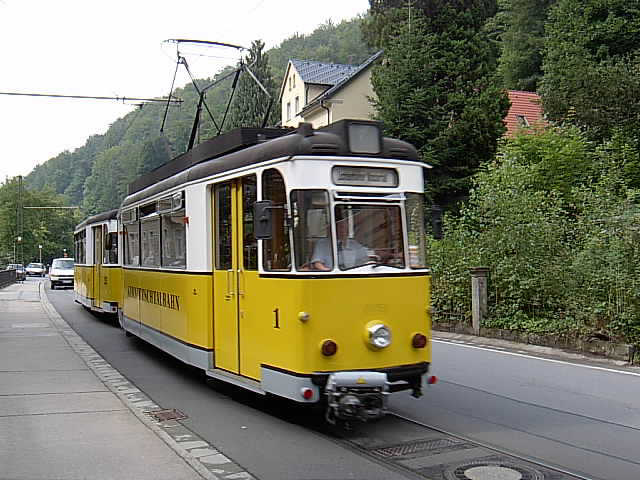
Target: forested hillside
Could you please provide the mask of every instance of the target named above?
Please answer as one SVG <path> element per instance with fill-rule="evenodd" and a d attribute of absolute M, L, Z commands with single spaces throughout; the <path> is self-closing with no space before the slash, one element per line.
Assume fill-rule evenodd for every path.
<path fill-rule="evenodd" d="M 257 40 L 245 59 L 256 60 L 255 74 L 276 96 L 288 58 L 358 64 L 379 48 L 385 48 L 384 60 L 375 64 L 372 75 L 377 115 L 388 134 L 410 141 L 433 168 L 429 170 L 426 199 L 446 206 L 444 240 L 430 240 L 434 319 L 469 322 L 471 313 L 469 266 L 489 267 L 489 317 L 485 325 L 542 334 L 554 333 L 587 337 L 595 333 L 640 344 L 640 135 L 637 128 L 640 101 L 640 0 L 370 0 L 368 16 L 337 24 L 326 23 L 309 35 L 295 35 L 267 52 Z M 174 90 L 184 104 L 171 108 L 163 136 L 159 133 L 164 106 L 151 104 L 116 121 L 105 134 L 91 137 L 82 148 L 61 154 L 36 168 L 25 180 L 42 204 L 74 203 L 82 206 L 81 216 L 117 207 L 132 179 L 186 150 L 198 99 L 192 84 Z M 524 89 L 539 92 L 550 126 L 505 139 L 502 119 L 508 107 L 507 89 Z M 244 99 L 231 105 L 228 126 L 260 123 L 265 111 L 265 102 L 252 82 L 240 81 Z M 0 247 L 6 256 L 15 244 L 15 182 L 12 178 L 0 187 L 0 196 L 8 202 L 0 217 Z M 63 224 L 41 220 L 32 227 L 40 230 L 28 239 L 32 247 L 45 239 L 57 248 L 63 244 Z M 231 80 L 210 90 L 206 98 L 216 118 L 222 118 Z M 203 139 L 217 133 L 205 112 L 200 133 Z M 231 67 L 197 83 L 206 84 L 231 71 Z"/>
<path fill-rule="evenodd" d="M 127 192 L 127 186 L 134 178 L 153 169 L 186 150 L 199 96 L 192 84 L 174 90 L 174 95 L 183 100 L 182 106 L 170 108 L 163 135 L 160 131 L 165 105 L 148 104 L 113 123 L 105 134 L 92 136 L 85 145 L 71 152 L 66 151 L 36 167 L 25 179 L 28 188 L 38 191 L 46 187 L 69 198 L 69 203 L 82 206 L 82 214 L 91 214 L 117 207 Z M 259 54 L 265 57 L 268 66 L 258 64 L 254 70 L 263 83 L 269 87 L 276 101 L 280 83 L 289 58 L 297 58 L 340 63 L 361 63 L 374 49 L 365 45 L 360 31 L 361 17 L 337 24 L 327 22 L 308 35 L 299 34 L 285 40 L 279 46 Z M 231 78 L 208 91 L 206 100 L 218 124 L 223 116 L 231 87 Z M 246 97 L 237 93 L 225 129 L 233 128 L 243 117 L 233 113 L 247 110 L 241 103 Z M 208 114 L 203 111 L 200 138 L 205 139 L 217 133 Z M 234 67 L 228 67 L 211 78 L 195 80 L 201 86 L 206 85 L 230 72 Z M 275 101 L 272 121 L 279 119 L 280 105 Z"/>

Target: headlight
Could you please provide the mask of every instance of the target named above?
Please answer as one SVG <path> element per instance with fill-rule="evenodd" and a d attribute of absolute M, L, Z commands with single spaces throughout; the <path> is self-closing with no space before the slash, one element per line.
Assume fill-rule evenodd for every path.
<path fill-rule="evenodd" d="M 50 275 L 50 279 L 53 280 L 58 280 L 58 276 L 54 275 Z"/>
<path fill-rule="evenodd" d="M 370 344 L 377 348 L 385 348 L 389 346 L 392 342 L 392 334 L 390 329 L 386 326 L 382 324 L 375 324 L 368 327 L 368 336 Z"/>

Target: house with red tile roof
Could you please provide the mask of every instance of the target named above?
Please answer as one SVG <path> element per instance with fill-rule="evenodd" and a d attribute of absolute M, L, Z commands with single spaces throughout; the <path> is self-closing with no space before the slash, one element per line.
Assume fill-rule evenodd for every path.
<path fill-rule="evenodd" d="M 540 96 L 532 92 L 509 90 L 508 94 L 511 105 L 509 110 L 504 120 L 507 130 L 506 136 L 513 136 L 518 131 L 524 129 L 531 129 L 537 126 L 544 126 L 549 123 L 544 119 Z"/>

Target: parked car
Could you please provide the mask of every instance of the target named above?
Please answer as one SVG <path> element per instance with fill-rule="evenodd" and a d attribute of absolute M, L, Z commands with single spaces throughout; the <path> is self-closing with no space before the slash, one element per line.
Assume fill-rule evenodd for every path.
<path fill-rule="evenodd" d="M 41 263 L 29 263 L 26 268 L 26 274 L 29 275 L 45 277 L 46 270 L 43 264 Z"/>
<path fill-rule="evenodd" d="M 55 258 L 52 262 L 49 272 L 50 286 L 53 291 L 58 285 L 74 287 L 74 258 Z"/>
<path fill-rule="evenodd" d="M 20 264 L 9 264 L 6 268 L 6 270 L 16 270 L 16 280 L 20 281 L 24 281 L 26 277 L 26 272 L 24 266 Z"/>

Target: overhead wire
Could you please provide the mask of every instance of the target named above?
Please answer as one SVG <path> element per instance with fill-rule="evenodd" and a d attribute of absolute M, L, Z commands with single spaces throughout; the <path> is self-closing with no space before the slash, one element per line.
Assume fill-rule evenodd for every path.
<path fill-rule="evenodd" d="M 130 97 L 122 96 L 98 96 L 76 95 L 51 94 L 35 93 L 13 92 L 0 92 L 0 95 L 15 96 L 45 97 L 52 98 L 86 99 L 105 100 L 113 100 L 125 102 L 128 101 L 147 102 L 149 103 L 160 102 L 164 103 L 167 99 Z M 177 104 L 183 103 L 181 99 L 176 99 L 172 101 Z"/>

